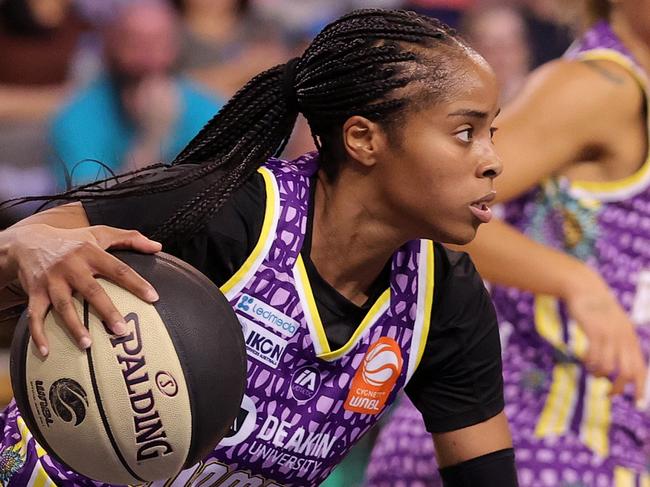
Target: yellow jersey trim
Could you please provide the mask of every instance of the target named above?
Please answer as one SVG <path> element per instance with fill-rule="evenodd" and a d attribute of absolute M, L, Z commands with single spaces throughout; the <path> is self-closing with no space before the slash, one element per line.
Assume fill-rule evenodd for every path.
<path fill-rule="evenodd" d="M 428 336 L 432 311 L 432 307 L 435 284 L 435 259 L 433 241 L 427 241 L 427 247 L 425 287 L 424 314 L 422 328 L 422 334 L 419 346 L 416 364 L 415 368 L 417 369 L 423 355 Z"/>
<path fill-rule="evenodd" d="M 585 181 L 577 180 L 570 183 L 571 192 L 580 197 L 599 197 L 605 199 L 623 197 L 640 190 L 650 183 L 650 151 L 642 165 L 635 173 L 621 179 L 610 181 Z M 631 60 L 615 50 L 602 48 L 592 50 L 578 56 L 579 60 L 609 60 L 620 65 L 629 71 L 642 88 L 648 99 L 649 92 L 647 78 Z M 650 121 L 646 120 L 646 130 L 650 141 Z"/>
<path fill-rule="evenodd" d="M 571 416 L 577 400 L 578 392 L 578 384 L 580 369 L 578 365 L 569 363 L 563 363 L 555 366 L 553 370 L 551 387 L 534 433 L 537 438 L 544 438 L 550 436 L 564 435 L 568 430 Z"/>
<path fill-rule="evenodd" d="M 296 288 L 302 301 L 305 320 L 309 329 L 317 356 L 330 352 L 329 345 L 316 304 L 306 270 L 302 256 L 299 254 L 295 264 L 294 273 Z"/>
<path fill-rule="evenodd" d="M 263 176 L 266 192 L 266 205 L 264 218 L 261 232 L 258 240 L 253 250 L 241 266 L 229 280 L 220 287 L 222 292 L 229 297 L 239 291 L 252 277 L 267 254 L 274 240 L 279 216 L 279 192 L 275 178 L 269 169 L 262 167 L 257 170 Z"/>
<path fill-rule="evenodd" d="M 336 360 L 346 354 L 359 340 L 364 333 L 388 307 L 390 295 L 390 290 L 386 289 L 373 305 L 348 341 L 338 349 L 331 350 L 328 342 L 307 274 L 302 256 L 300 254 L 296 262 L 294 274 L 296 279 L 296 287 L 303 303 L 304 312 L 317 357 L 323 360 L 330 361 Z"/>
<path fill-rule="evenodd" d="M 376 321 L 378 317 L 386 311 L 388 307 L 390 299 L 390 290 L 386 289 L 375 302 L 351 337 L 346 344 L 336 350 L 324 353 L 318 356 L 323 360 L 330 361 L 337 359 L 344 355 L 354 346 L 369 327 Z"/>
<path fill-rule="evenodd" d="M 432 241 L 428 240 L 421 240 L 418 276 L 418 295 L 416 320 L 414 324 L 410 358 L 407 373 L 407 383 L 412 376 L 419 365 L 425 349 L 430 327 L 435 280 L 435 260 L 434 245 Z"/>

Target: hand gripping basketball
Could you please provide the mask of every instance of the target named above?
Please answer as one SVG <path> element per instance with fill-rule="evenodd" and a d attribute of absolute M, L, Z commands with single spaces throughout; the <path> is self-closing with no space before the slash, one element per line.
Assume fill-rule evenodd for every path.
<path fill-rule="evenodd" d="M 94 307 L 111 330 L 119 335 L 126 331 L 126 325 L 123 318 L 95 278 L 101 276 L 128 290 L 145 301 L 154 302 L 159 298 L 154 288 L 127 265 L 107 252 L 106 249 L 130 249 L 145 253 L 153 253 L 161 250 L 161 244 L 148 239 L 138 232 L 118 229 L 105 226 L 97 226 L 75 229 L 61 229 L 42 224 L 31 224 L 10 229 L 14 234 L 14 243 L 11 248 L 11 259 L 17 269 L 18 278 L 28 297 L 29 328 L 34 341 L 43 357 L 48 354 L 48 343 L 43 331 L 43 320 L 51 305 L 59 313 L 70 332 L 82 349 L 88 348 L 91 344 L 89 333 L 82 325 L 72 302 L 72 294 L 77 291 Z"/>
<path fill-rule="evenodd" d="M 179 259 L 161 252 L 153 255 L 117 250 L 114 255 L 157 286 L 160 297 L 153 305 L 106 279 L 98 278 L 98 282 L 125 319 L 126 333 L 118 335 L 111 332 L 88 299 L 75 292 L 70 298 L 84 328 L 93 339 L 93 347 L 81 350 L 71 342 L 67 328 L 61 325 L 62 317 L 55 309 L 47 313 L 43 322 L 52 351 L 46 358 L 40 355 L 30 339 L 26 316 L 20 319 L 14 335 L 11 356 L 11 377 L 16 403 L 29 430 L 49 455 L 68 465 L 74 472 L 110 484 L 137 484 L 169 478 L 201 460 L 219 443 L 239 412 L 245 386 L 246 354 L 241 327 L 232 307 L 216 285 L 200 272 Z"/>

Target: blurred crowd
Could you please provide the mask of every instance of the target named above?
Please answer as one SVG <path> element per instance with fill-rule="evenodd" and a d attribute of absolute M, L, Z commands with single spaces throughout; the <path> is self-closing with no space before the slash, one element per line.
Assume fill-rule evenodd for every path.
<path fill-rule="evenodd" d="M 151 163 L 169 162 L 239 87 L 260 71 L 300 54 L 313 35 L 332 19 L 353 8 L 368 7 L 408 8 L 435 16 L 460 30 L 491 63 L 501 82 L 504 103 L 514 95 L 530 69 L 561 54 L 570 43 L 571 32 L 561 21 L 556 2 L 550 0 L 286 0 L 0 0 L 0 200 L 27 195 L 49 194 L 112 175 L 119 175 Z M 285 154 L 290 158 L 314 147 L 305 121 L 298 124 Z M 0 228 L 31 210 L 29 205 L 0 213 Z"/>

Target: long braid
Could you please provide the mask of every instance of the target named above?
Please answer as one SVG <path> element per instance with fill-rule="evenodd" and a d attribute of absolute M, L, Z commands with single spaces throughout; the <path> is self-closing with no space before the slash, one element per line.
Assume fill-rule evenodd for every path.
<path fill-rule="evenodd" d="M 218 171 L 224 174 L 179 208 L 152 236 L 166 242 L 188 237 L 201 228 L 232 194 L 270 157 L 280 153 L 288 141 L 299 110 L 306 117 L 317 147 L 324 150 L 336 143 L 332 136 L 349 116 L 360 115 L 386 123 L 407 106 L 408 101 L 398 90 L 415 81 L 423 81 L 423 75 L 416 68 L 425 67 L 433 80 L 439 79 L 447 58 L 436 59 L 437 49 L 445 45 L 448 50 L 465 45 L 452 30 L 436 20 L 410 12 L 395 10 L 366 9 L 354 11 L 332 22 L 319 33 L 304 53 L 291 67 L 291 79 L 287 80 L 287 65 L 276 66 L 256 76 L 237 92 L 176 158 L 172 164 L 188 167 L 184 172 L 148 182 L 146 176 L 160 169 L 160 164 L 78 188 L 56 196 L 55 200 L 114 198 L 155 193 L 178 188 Z M 336 159 L 322 157 L 322 167 L 330 177 L 337 175 Z M 291 82 L 292 94 L 287 94 L 287 81 Z M 432 85 L 433 94 L 444 89 Z"/>

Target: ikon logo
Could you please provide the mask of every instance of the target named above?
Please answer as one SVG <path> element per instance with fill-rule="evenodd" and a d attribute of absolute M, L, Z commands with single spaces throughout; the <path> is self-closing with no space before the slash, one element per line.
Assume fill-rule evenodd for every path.
<path fill-rule="evenodd" d="M 312 398 L 319 390 L 321 383 L 321 379 L 319 371 L 315 367 L 309 366 L 303 366 L 294 372 L 292 376 L 291 388 L 294 398 L 299 401 L 306 401 Z"/>
<path fill-rule="evenodd" d="M 383 408 L 402 370 L 403 362 L 399 346 L 394 339 L 387 337 L 381 337 L 378 341 L 371 345 L 366 353 L 361 366 L 357 371 L 352 381 L 350 389 L 344 408 L 350 411 L 373 415 L 379 413 Z"/>

